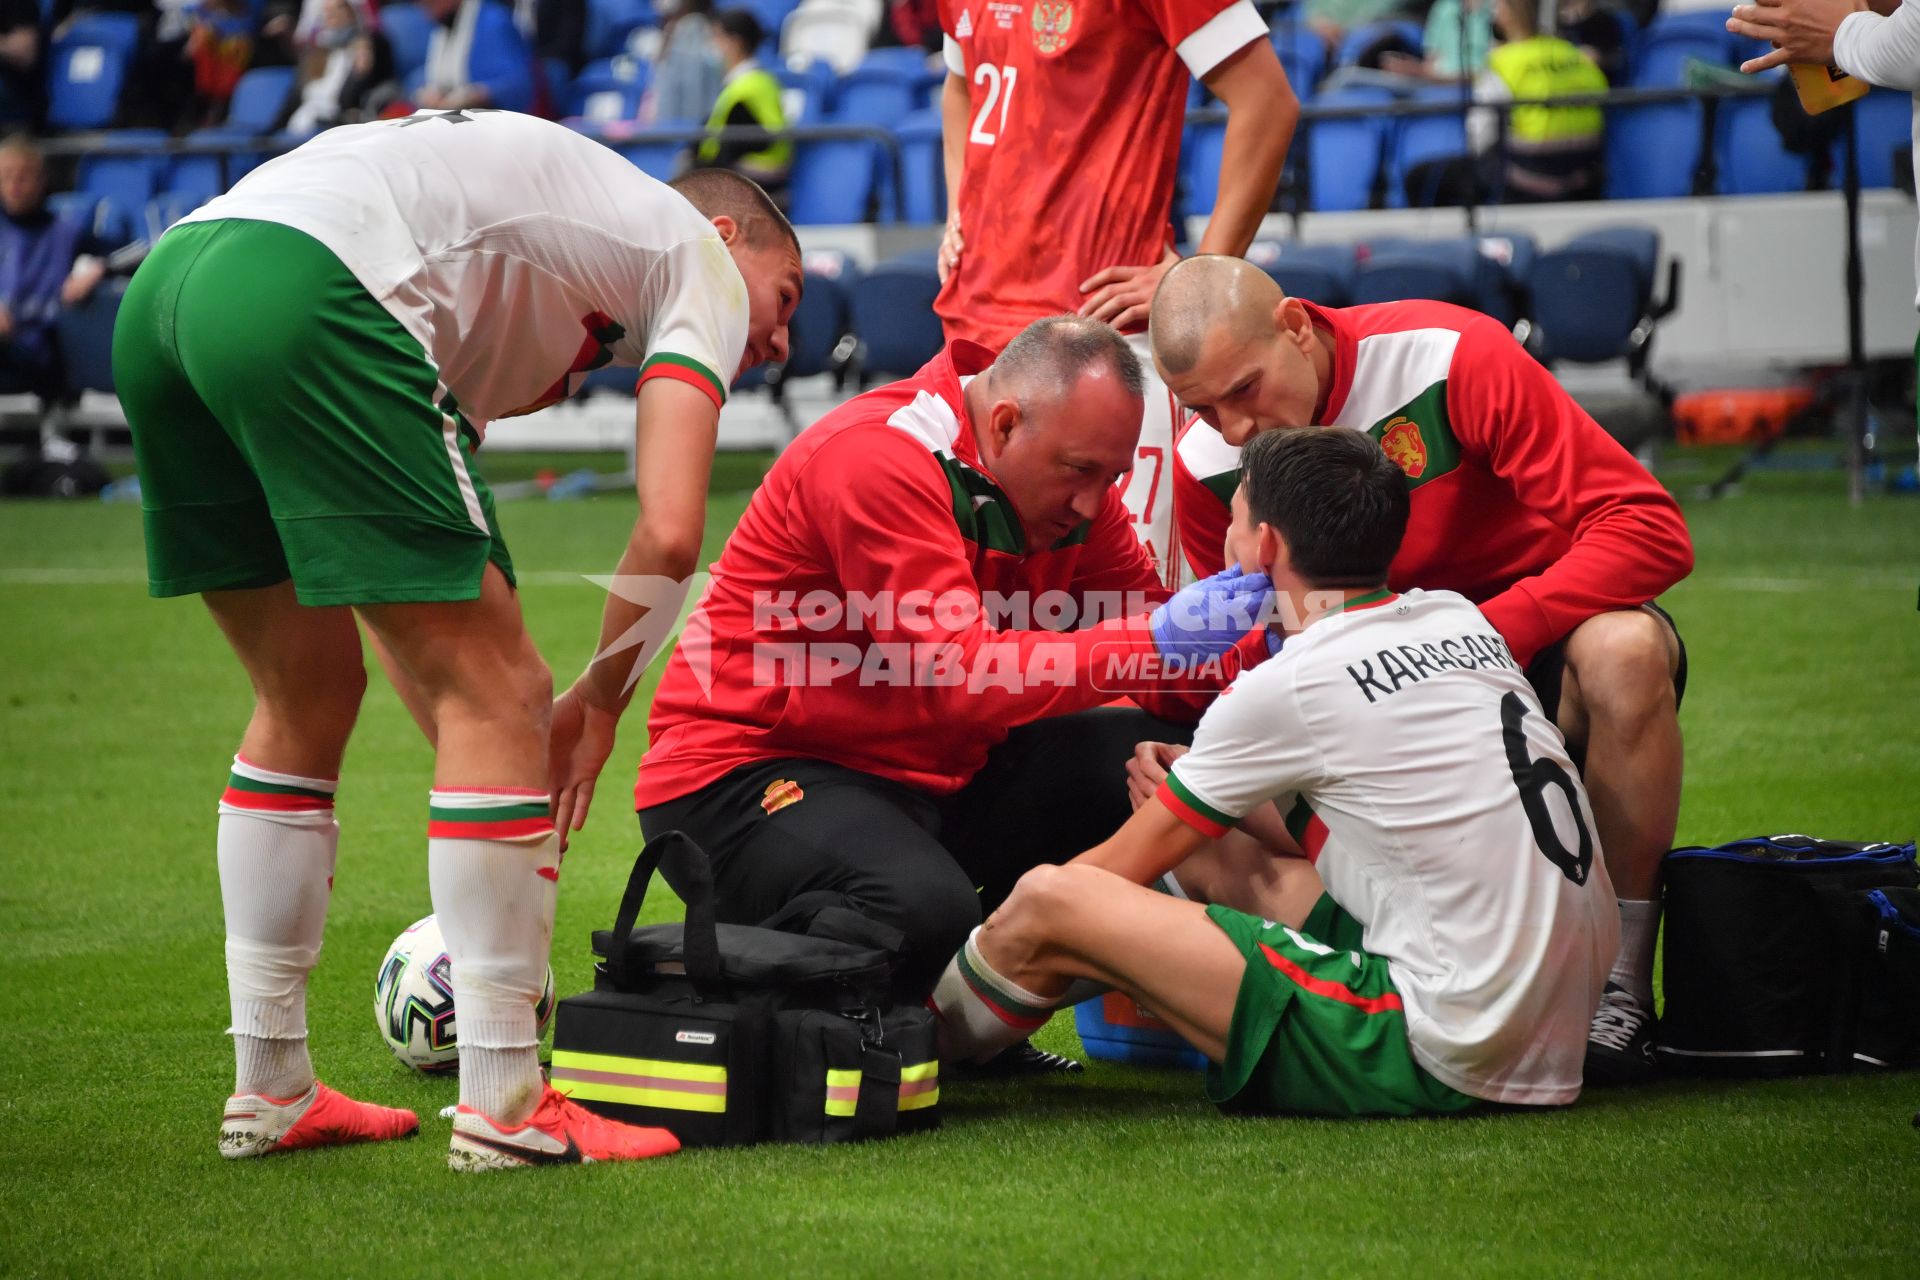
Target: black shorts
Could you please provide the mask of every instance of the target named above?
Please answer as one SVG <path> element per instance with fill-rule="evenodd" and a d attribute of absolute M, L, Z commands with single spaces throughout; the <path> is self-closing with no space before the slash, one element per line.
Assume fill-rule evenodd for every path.
<path fill-rule="evenodd" d="M 744 765 L 694 793 L 638 812 L 647 839 L 678 828 L 693 837 L 714 861 L 718 920 L 751 925 L 764 920 L 802 894 L 825 892 L 908 935 L 899 985 L 904 998 L 921 999 L 968 934 L 1010 891 L 1021 874 L 1039 864 L 1062 862 L 1107 839 L 1130 815 L 1124 767 L 1139 740 L 1190 743 L 1193 730 L 1134 710 L 1102 708 L 1032 723 L 1013 730 L 966 787 L 943 798 L 819 759 L 775 758 Z"/>
<path fill-rule="evenodd" d="M 1539 652 L 1525 670 L 1525 677 L 1538 695 L 1546 716 L 1557 725 L 1565 667 L 1565 638 Z M 1649 602 L 1644 607 L 1658 617 L 1673 632 L 1680 655 L 1673 677 L 1677 710 L 1684 697 L 1688 676 L 1688 654 L 1685 642 L 1672 616 L 1659 604 Z"/>

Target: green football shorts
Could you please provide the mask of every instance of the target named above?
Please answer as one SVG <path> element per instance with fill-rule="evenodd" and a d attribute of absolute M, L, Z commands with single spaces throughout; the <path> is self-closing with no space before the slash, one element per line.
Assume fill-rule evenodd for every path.
<path fill-rule="evenodd" d="M 142 493 L 150 591 L 155 596 L 262 587 L 292 578 L 299 602 L 311 606 L 475 600 L 489 560 L 514 579 L 489 492 L 470 464 L 476 437 L 448 399 L 437 401 L 438 372 L 422 347 L 327 248 L 301 231 L 267 221 L 225 220 L 176 226 L 164 236 L 133 278 L 120 310 L 114 341 L 114 375 L 133 438 Z"/>
<path fill-rule="evenodd" d="M 1225 1063 L 1208 1065 L 1207 1092 L 1215 1103 L 1231 1111 L 1349 1116 L 1459 1112 L 1478 1101 L 1432 1078 L 1411 1056 L 1401 1001 L 1390 980 L 1387 961 L 1360 950 L 1361 925 L 1324 893 L 1299 931 L 1218 905 L 1207 907 L 1209 917 L 1239 948 L 1248 961 L 1227 1038 Z"/>

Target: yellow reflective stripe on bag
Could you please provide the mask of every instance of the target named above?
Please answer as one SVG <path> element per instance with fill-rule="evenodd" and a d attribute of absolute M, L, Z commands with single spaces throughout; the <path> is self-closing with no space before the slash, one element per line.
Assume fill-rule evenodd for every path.
<path fill-rule="evenodd" d="M 856 1114 L 862 1072 L 857 1069 L 829 1069 L 826 1074 L 825 1114 L 829 1116 L 850 1117 Z"/>
<path fill-rule="evenodd" d="M 697 1112 L 724 1113 L 726 1109 L 727 1077 L 726 1067 L 558 1050 L 553 1053 L 550 1080 L 555 1089 L 575 1099 Z"/>
<path fill-rule="evenodd" d="M 938 1060 L 902 1066 L 898 1110 L 903 1111 L 922 1109 L 936 1105 L 939 1100 Z"/>

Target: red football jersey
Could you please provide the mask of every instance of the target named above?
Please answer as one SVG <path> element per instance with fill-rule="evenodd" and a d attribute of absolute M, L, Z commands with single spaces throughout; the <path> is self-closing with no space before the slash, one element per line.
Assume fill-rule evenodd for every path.
<path fill-rule="evenodd" d="M 635 798 L 640 809 L 686 795 L 746 763 L 789 755 L 825 760 L 938 795 L 959 790 L 1013 726 L 1112 701 L 1108 661 L 1155 653 L 1145 610 L 1168 596 L 1132 532 L 1117 489 L 1111 490 L 1098 517 L 1050 547 L 1029 546 L 1019 516 L 978 455 L 960 381 L 990 364 L 992 352 L 956 342 L 913 377 L 851 399 L 804 432 L 782 453 L 753 497 L 713 568 L 712 580 L 670 661 L 655 695 Z M 1193 721 L 1216 689 L 1265 648 L 1256 631 L 1213 673 L 1133 689 L 1138 704 L 1163 717 Z M 939 649 L 965 679 L 909 679 Z M 1049 630 L 1048 599 L 1076 602 L 1075 629 Z M 1093 624 L 1102 597 L 1112 609 L 1139 613 Z M 991 601 L 1029 601 L 1018 617 L 1000 613 Z"/>
<path fill-rule="evenodd" d="M 1682 513 L 1664 487 L 1581 408 L 1497 320 L 1438 302 L 1399 302 L 1339 309 L 1307 306 L 1315 325 L 1333 336 L 1332 378 L 1318 425 L 1350 428 L 1371 434 L 1408 476 L 1412 502 L 1406 534 L 1388 575 L 1391 587 L 1456 591 L 1480 606 L 1522 665 L 1591 616 L 1651 601 L 1691 572 L 1694 552 Z M 1239 452 L 1204 422 L 1195 419 L 1180 437 L 1175 456 L 1175 518 L 1181 551 L 1195 576 L 1223 569 L 1230 497 L 1238 481 Z"/>
<path fill-rule="evenodd" d="M 966 77 L 970 92 L 964 173 L 958 203 L 965 249 L 935 304 L 949 339 L 966 338 L 998 350 L 1032 320 L 1081 307 L 1080 282 L 1109 266 L 1154 264 L 1171 241 L 1171 204 L 1189 84 L 1268 31 L 1249 0 L 939 0 L 949 71 Z"/>

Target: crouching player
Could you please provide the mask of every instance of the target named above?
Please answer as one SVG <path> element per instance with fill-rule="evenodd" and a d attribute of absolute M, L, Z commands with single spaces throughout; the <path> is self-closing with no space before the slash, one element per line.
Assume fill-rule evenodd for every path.
<path fill-rule="evenodd" d="M 1151 1007 L 1207 1055 L 1209 1097 L 1236 1110 L 1346 1115 L 1457 1112 L 1480 1100 L 1527 1105 L 1567 1104 L 1578 1095 L 1588 1027 L 1618 946 L 1618 914 L 1585 795 L 1560 738 L 1492 624 L 1467 600 L 1450 592 L 1391 593 L 1383 584 L 1407 522 L 1405 476 L 1361 433 L 1285 430 L 1258 435 L 1244 450 L 1233 537 L 1235 556 L 1271 573 L 1287 636 L 1277 657 L 1241 675 L 1201 719 L 1192 750 L 1177 759 L 1160 789 L 1112 838 L 1063 866 L 1034 869 L 949 964 L 935 995 L 950 1058 L 978 1058 L 1043 1023 L 1076 979 L 1112 984 Z M 1212 876 L 1217 898 L 1210 906 L 1143 888 L 1234 830 L 1283 823 L 1305 854 L 1233 884 Z"/>

